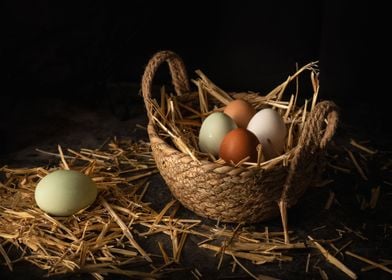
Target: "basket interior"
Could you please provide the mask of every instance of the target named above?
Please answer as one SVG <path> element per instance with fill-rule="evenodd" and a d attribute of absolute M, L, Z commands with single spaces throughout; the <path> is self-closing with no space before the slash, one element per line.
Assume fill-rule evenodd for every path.
<path fill-rule="evenodd" d="M 317 62 L 313 62 L 304 66 L 291 75 L 287 79 L 265 95 L 257 92 L 227 92 L 217 86 L 203 73 L 199 70 L 195 71 L 198 77 L 191 82 L 196 86 L 196 90 L 180 95 L 176 95 L 166 90 L 162 87 L 159 98 L 152 98 L 146 101 L 151 105 L 153 113 L 150 117 L 150 121 L 153 125 L 158 136 L 166 143 L 182 153 L 187 154 L 197 161 L 207 161 L 224 165 L 231 165 L 251 169 L 268 169 L 278 165 L 287 166 L 288 162 L 292 159 L 293 153 L 307 118 L 317 103 L 319 87 Z M 213 112 L 223 111 L 225 106 L 234 99 L 243 99 L 247 101 L 258 111 L 264 108 L 273 108 L 281 115 L 286 125 L 287 131 L 283 154 L 263 162 L 259 157 L 257 162 L 242 161 L 237 164 L 228 163 L 210 154 L 201 152 L 198 145 L 199 130 L 204 119 Z M 308 88 L 309 83 L 313 93 L 305 92 L 302 88 Z M 300 81 L 308 85 L 300 85 Z M 306 100 L 304 96 L 311 96 Z"/>

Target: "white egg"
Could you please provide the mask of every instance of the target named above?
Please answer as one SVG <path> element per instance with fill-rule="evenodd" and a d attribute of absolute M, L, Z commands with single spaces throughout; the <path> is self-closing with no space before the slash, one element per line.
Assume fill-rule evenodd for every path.
<path fill-rule="evenodd" d="M 247 129 L 255 134 L 262 145 L 263 149 L 263 153 L 266 160 L 270 159 L 279 155 L 283 152 L 284 148 L 286 133 L 286 126 L 282 118 L 278 112 L 270 108 L 266 108 L 261 110 L 255 114 L 248 124 Z"/>
<path fill-rule="evenodd" d="M 49 214 L 56 216 L 69 216 L 77 212 L 93 203 L 97 196 L 97 187 L 90 177 L 80 172 L 71 170 L 57 170 L 47 175 L 39 181 L 35 190 L 35 199 L 37 204 L 41 209 Z"/>

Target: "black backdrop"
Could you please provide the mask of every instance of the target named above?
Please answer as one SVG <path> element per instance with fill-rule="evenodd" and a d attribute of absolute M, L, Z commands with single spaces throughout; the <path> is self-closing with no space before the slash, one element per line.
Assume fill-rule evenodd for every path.
<path fill-rule="evenodd" d="M 8 162 L 15 150 L 34 147 L 32 142 L 49 136 L 54 130 L 43 131 L 51 121 L 47 116 L 52 116 L 57 112 L 64 115 L 64 106 L 90 105 L 97 110 L 110 106 L 111 102 L 101 102 L 111 98 L 107 85 L 125 82 L 138 85 L 148 59 L 158 50 L 169 49 L 177 52 L 184 60 L 191 76 L 198 67 L 217 84 L 225 90 L 252 90 L 264 93 L 283 81 L 295 70 L 295 64 L 301 65 L 319 59 L 321 88 L 320 98 L 333 100 L 341 107 L 342 119 L 341 129 L 360 130 L 365 139 L 373 139 L 390 149 L 390 106 L 383 94 L 389 91 L 388 80 L 381 79 L 382 69 L 368 66 L 377 61 L 382 61 L 387 52 L 381 51 L 388 34 L 381 39 L 374 35 L 380 31 L 370 28 L 370 8 L 379 8 L 373 2 L 372 7 L 365 1 L 310 1 L 168 1 L 134 0 L 125 5 L 115 1 L 90 0 L 80 1 L 76 4 L 60 4 L 56 1 L 24 1 L 4 0 L 1 7 L 2 21 L 0 52 L 2 73 L 0 87 L 0 161 Z M 29 267 L 23 267 L 20 279 L 29 278 Z M 167 75 L 161 72 L 157 82 L 167 82 Z M 61 130 L 61 118 L 52 125 Z M 386 217 L 380 215 L 381 208 L 374 221 L 379 221 Z M 351 210 L 343 216 L 357 215 L 357 211 Z M 379 50 L 370 52 L 370 45 L 376 46 Z M 379 248 L 365 248 L 377 253 Z M 137 111 L 133 105 L 127 109 Z M 132 103 L 135 99 L 129 98 L 127 102 Z M 354 221 L 362 218 L 361 214 Z"/>
<path fill-rule="evenodd" d="M 1 46 L 2 91 L 1 129 L 7 131 L 19 115 L 25 114 L 22 104 L 30 104 L 32 99 L 51 97 L 78 103 L 88 102 L 106 94 L 105 84 L 118 82 L 139 83 L 145 65 L 150 57 L 158 50 L 169 49 L 177 52 L 184 60 L 191 75 L 195 69 L 201 69 L 217 84 L 227 90 L 249 90 L 266 92 L 282 81 L 295 70 L 295 63 L 301 65 L 314 60 L 320 60 L 321 99 L 334 99 L 342 107 L 344 112 L 352 112 L 349 118 L 361 119 L 361 125 L 383 133 L 386 128 L 376 121 L 384 117 L 385 105 L 368 96 L 371 88 L 367 65 L 370 59 L 368 47 L 370 37 L 368 7 L 367 2 L 351 4 L 344 1 L 231 1 L 130 1 L 126 6 L 114 1 L 81 1 L 76 5 L 63 5 L 49 1 L 8 1 L 3 1 L 3 42 Z M 51 108 L 37 106 L 27 111 L 31 117 Z M 168 77 L 163 75 L 157 77 L 163 81 Z"/>

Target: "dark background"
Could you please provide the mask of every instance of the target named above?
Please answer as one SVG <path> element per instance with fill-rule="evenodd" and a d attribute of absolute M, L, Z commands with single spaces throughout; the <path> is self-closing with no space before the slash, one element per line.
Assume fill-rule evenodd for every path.
<path fill-rule="evenodd" d="M 0 49 L 2 73 L 0 87 L 0 164 L 18 163 L 20 167 L 33 163 L 24 156 L 38 147 L 56 147 L 57 143 L 70 147 L 81 146 L 85 147 L 102 142 L 109 136 L 130 133 L 135 124 L 146 119 L 143 103 L 138 93 L 144 68 L 152 55 L 160 50 L 168 49 L 177 52 L 184 60 L 190 76 L 195 77 L 194 70 L 200 69 L 217 85 L 228 91 L 257 91 L 266 93 L 282 82 L 295 71 L 296 63 L 300 66 L 319 59 L 320 73 L 320 99 L 330 99 L 336 102 L 341 110 L 340 132 L 346 130 L 362 139 L 369 139 L 376 148 L 390 149 L 389 105 L 382 96 L 383 91 L 377 91 L 381 77 L 375 78 L 374 73 L 379 74 L 380 69 L 371 66 L 384 52 L 369 52 L 370 45 L 381 42 L 374 39 L 374 29 L 370 28 L 370 5 L 362 0 L 353 4 L 340 1 L 207 1 L 130 1 L 127 6 L 114 1 L 81 1 L 76 5 L 55 3 L 51 1 L 17 1 L 5 0 L 2 5 L 2 42 Z M 344 205 L 336 211 L 319 217 L 332 227 L 342 219 L 358 227 L 363 218 L 357 208 Z M 291 225 L 305 232 L 319 224 L 317 213 L 320 207 L 309 203 L 313 208 L 299 207 Z M 35 268 L 20 264 L 14 274 L 7 272 L 9 277 L 26 278 L 25 271 L 32 272 L 31 280 L 40 277 Z M 366 221 L 371 225 L 383 222 L 385 208 L 379 208 L 376 216 L 367 216 Z M 373 242 L 371 248 L 364 249 L 374 259 L 378 258 L 378 242 Z M 168 74 L 161 70 L 156 77 L 157 84 L 168 82 Z M 314 200 L 325 202 L 327 189 Z M 281 272 L 284 279 L 290 279 L 290 273 Z M 391 252 L 381 246 L 384 257 Z M 354 196 L 347 189 L 347 201 Z M 294 262 L 290 272 L 298 272 Z M 342 280 L 346 277 L 335 270 Z M 205 256 L 199 255 L 201 264 Z"/>
<path fill-rule="evenodd" d="M 255 4 L 251 1 L 243 1 L 239 4 L 226 1 L 201 1 L 181 4 L 174 1 L 136 1 L 128 6 L 100 1 L 84 1 L 76 6 L 54 4 L 49 1 L 28 2 L 5 1 L 3 12 L 5 17 L 4 40 L 2 47 L 3 62 L 7 83 L 53 93 L 54 87 L 67 90 L 69 94 L 79 95 L 76 90 L 89 83 L 115 81 L 139 82 L 145 64 L 153 53 L 161 49 L 170 49 L 178 52 L 185 60 L 190 69 L 202 68 L 223 86 L 235 89 L 240 88 L 262 89 L 274 85 L 292 71 L 296 62 L 301 65 L 312 60 L 320 60 L 325 91 L 331 97 L 345 95 L 347 99 L 351 92 L 361 92 L 369 56 L 367 46 L 369 42 L 368 9 L 366 2 L 354 5 L 337 1 L 300 1 L 264 3 Z"/>
<path fill-rule="evenodd" d="M 58 103 L 74 106 L 110 106 L 119 119 L 125 119 L 132 115 L 134 98 L 131 93 L 113 94 L 110 85 L 126 82 L 139 85 L 144 68 L 150 57 L 159 50 L 168 49 L 175 51 L 184 59 L 191 77 L 196 69 L 200 69 L 218 85 L 227 90 L 250 90 L 266 93 L 284 80 L 295 71 L 296 63 L 300 66 L 315 60 L 320 60 L 321 99 L 332 99 L 341 106 L 348 119 L 358 119 L 365 130 L 382 139 L 391 130 L 379 121 L 386 117 L 387 105 L 375 96 L 369 68 L 370 55 L 368 48 L 370 43 L 369 4 L 360 2 L 352 4 L 341 1 L 264 1 L 256 4 L 252 1 L 231 2 L 227 1 L 133 1 L 127 5 L 105 1 L 83 1 L 75 5 L 54 3 L 50 1 L 3 1 L 3 28 L 1 50 L 1 67 L 3 72 L 1 86 L 1 135 L 1 149 L 3 153 L 19 147 L 8 131 L 19 128 L 22 135 L 24 127 L 32 126 L 49 111 L 58 107 Z M 156 82 L 167 81 L 167 76 L 159 74 Z"/>

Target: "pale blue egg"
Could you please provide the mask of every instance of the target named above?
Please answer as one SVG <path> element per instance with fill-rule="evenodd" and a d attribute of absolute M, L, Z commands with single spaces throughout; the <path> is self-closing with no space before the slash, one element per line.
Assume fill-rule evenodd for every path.
<path fill-rule="evenodd" d="M 44 211 L 51 215 L 58 216 L 69 216 L 92 204 L 95 200 L 97 196 L 97 187 L 90 177 L 80 172 L 72 170 L 58 170 L 50 173 L 40 180 L 35 191 L 35 199 L 38 206 Z"/>
<path fill-rule="evenodd" d="M 219 155 L 220 145 L 225 135 L 232 130 L 237 128 L 237 126 L 233 119 L 229 117 L 229 116 L 222 112 L 214 112 L 207 117 L 203 122 L 199 132 L 199 147 L 202 152 L 210 153 L 215 156 Z"/>

